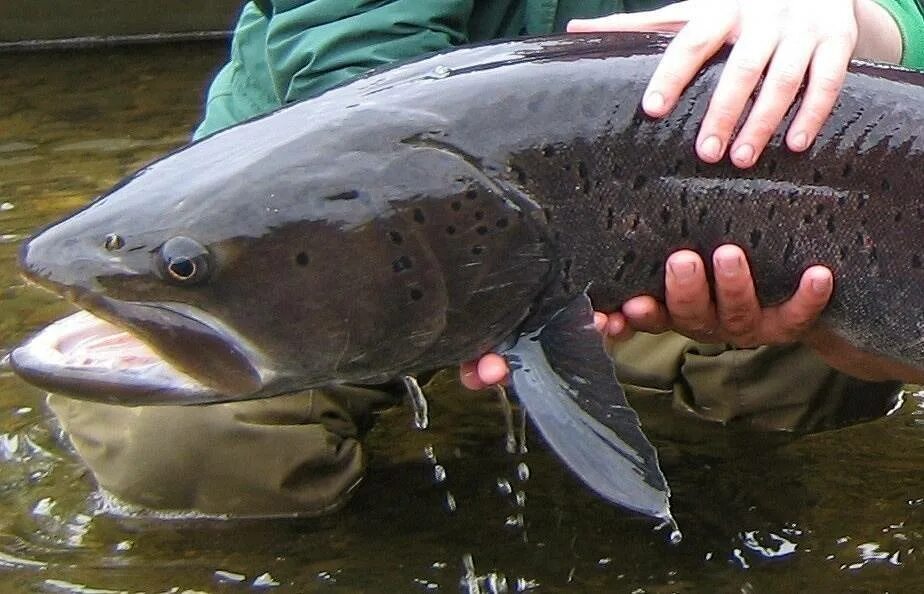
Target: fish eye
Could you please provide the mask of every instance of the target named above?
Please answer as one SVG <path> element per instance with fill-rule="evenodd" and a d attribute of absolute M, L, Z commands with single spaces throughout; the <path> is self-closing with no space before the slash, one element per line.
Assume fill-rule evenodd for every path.
<path fill-rule="evenodd" d="M 186 237 L 179 236 L 170 239 L 162 245 L 158 253 L 158 267 L 163 278 L 180 285 L 192 285 L 199 284 L 207 280 L 211 271 L 211 258 L 207 249 L 197 241 Z"/>

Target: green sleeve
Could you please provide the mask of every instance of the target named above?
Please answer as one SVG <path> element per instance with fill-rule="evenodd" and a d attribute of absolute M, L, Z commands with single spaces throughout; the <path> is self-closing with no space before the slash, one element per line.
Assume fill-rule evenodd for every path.
<path fill-rule="evenodd" d="M 893 16 L 902 35 L 903 47 L 901 65 L 913 68 L 924 69 L 924 8 L 920 0 L 874 0 Z"/>
<path fill-rule="evenodd" d="M 266 28 L 265 56 L 275 92 L 281 104 L 316 95 L 343 81 L 383 64 L 467 42 L 466 32 L 474 0 L 360 0 L 352 2 L 341 0 L 274 0 L 274 12 Z"/>

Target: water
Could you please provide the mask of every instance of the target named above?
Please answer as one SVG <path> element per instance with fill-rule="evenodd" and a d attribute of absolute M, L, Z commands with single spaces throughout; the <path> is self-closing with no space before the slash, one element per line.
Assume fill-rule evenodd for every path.
<path fill-rule="evenodd" d="M 473 394 L 460 389 L 451 373 L 438 375 L 427 387 L 429 430 L 414 431 L 409 407 L 386 412 L 369 437 L 369 476 L 350 504 L 339 513 L 320 519 L 249 521 L 130 519 L 99 513 L 104 504 L 82 466 L 63 443 L 38 391 L 0 370 L 0 591 L 5 593 L 46 592 L 503 592 L 775 592 L 810 591 L 924 592 L 924 396 L 914 395 L 889 419 L 802 438 L 754 434 L 672 418 L 664 402 L 638 403 L 647 430 L 657 445 L 673 491 L 672 508 L 685 536 L 676 547 L 647 520 L 631 517 L 591 496 L 547 453 L 538 435 L 528 435 L 529 450 L 508 447 L 510 414 L 492 392 Z M 225 51 L 216 44 L 63 54 L 0 55 L 0 347 L 6 350 L 31 332 L 71 310 L 57 298 L 21 284 L 13 264 L 20 237 L 78 206 L 131 170 L 184 141 L 196 120 L 205 82 Z"/>

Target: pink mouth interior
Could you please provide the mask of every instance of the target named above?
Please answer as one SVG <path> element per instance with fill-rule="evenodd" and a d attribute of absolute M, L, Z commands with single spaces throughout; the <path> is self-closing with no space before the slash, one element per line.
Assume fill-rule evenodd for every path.
<path fill-rule="evenodd" d="M 85 311 L 81 311 L 52 324 L 32 341 L 32 348 L 41 349 L 43 356 L 55 361 L 61 366 L 76 368 L 85 368 L 89 367 L 115 369 L 139 368 L 163 363 L 162 359 L 144 343 L 126 331 Z"/>

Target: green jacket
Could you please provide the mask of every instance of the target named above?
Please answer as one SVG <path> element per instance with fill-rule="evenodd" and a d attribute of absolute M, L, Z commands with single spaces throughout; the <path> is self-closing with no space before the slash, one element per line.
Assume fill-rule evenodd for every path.
<path fill-rule="evenodd" d="M 259 0 L 245 5 L 235 31 L 229 63 L 218 73 L 209 93 L 205 118 L 195 134 L 197 138 L 296 100 L 314 96 L 373 67 L 462 44 L 521 35 L 537 35 L 563 31 L 568 20 L 624 12 L 647 10 L 668 4 L 669 0 Z M 924 67 L 924 11 L 919 0 L 878 0 L 898 21 L 904 40 L 903 64 Z"/>

